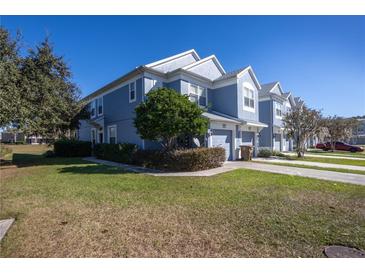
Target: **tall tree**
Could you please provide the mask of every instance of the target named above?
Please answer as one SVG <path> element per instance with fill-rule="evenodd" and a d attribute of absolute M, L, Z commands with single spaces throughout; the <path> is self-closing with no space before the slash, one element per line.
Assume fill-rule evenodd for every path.
<path fill-rule="evenodd" d="M 20 118 L 26 114 L 26 110 L 23 97 L 21 95 L 22 81 L 22 77 L 19 70 L 22 60 L 19 55 L 19 47 L 20 35 L 18 34 L 16 38 L 12 39 L 8 31 L 0 26 L 0 127 L 3 128 L 17 122 Z"/>
<path fill-rule="evenodd" d="M 142 103 L 135 109 L 136 115 L 134 122 L 138 132 L 143 139 L 157 141 L 161 141 L 163 146 L 169 150 L 175 147 L 177 137 L 182 135 L 199 136 L 207 133 L 208 121 L 201 115 L 203 111 L 194 103 L 189 101 L 187 96 L 182 95 L 172 89 L 164 88 L 159 88 L 148 93 L 146 101 Z"/>
<path fill-rule="evenodd" d="M 34 49 L 30 49 L 26 58 L 25 56 L 21 70 L 23 77 L 23 96 L 26 96 L 30 114 L 22 118 L 21 125 L 28 134 L 33 134 L 51 138 L 65 134 L 72 126 L 76 126 L 75 119 L 83 106 L 79 102 L 80 93 L 78 88 L 71 80 L 71 72 L 69 68 L 62 57 L 54 55 L 53 47 L 47 38 L 43 42 Z"/>
<path fill-rule="evenodd" d="M 345 141 L 351 137 L 353 129 L 357 126 L 358 122 L 356 119 L 350 118 L 347 119 L 336 116 L 330 116 L 328 117 L 323 119 L 322 122 L 323 126 L 326 130 L 326 137 L 330 140 L 331 146 L 331 150 L 334 151 L 335 149 L 335 145 L 337 141 Z"/>
<path fill-rule="evenodd" d="M 295 107 L 283 117 L 284 127 L 290 137 L 294 139 L 296 143 L 296 150 L 298 157 L 303 157 L 305 150 L 305 144 L 309 137 L 314 135 L 320 130 L 321 124 L 321 112 L 317 110 L 311 109 L 304 105 L 300 107 Z"/>

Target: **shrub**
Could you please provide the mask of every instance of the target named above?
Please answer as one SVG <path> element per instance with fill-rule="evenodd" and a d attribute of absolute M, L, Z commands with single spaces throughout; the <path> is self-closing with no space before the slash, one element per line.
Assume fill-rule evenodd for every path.
<path fill-rule="evenodd" d="M 92 151 L 91 146 L 91 142 L 75 140 L 63 139 L 64 140 L 59 140 L 54 143 L 54 152 L 56 156 L 65 157 L 81 157 L 90 156 Z"/>
<path fill-rule="evenodd" d="M 55 154 L 53 150 L 48 150 L 43 154 L 46 158 L 50 158 L 55 157 Z"/>
<path fill-rule="evenodd" d="M 223 164 L 226 158 L 224 148 L 216 147 L 218 148 L 196 148 L 192 149 L 176 150 L 168 152 L 165 152 L 153 150 L 140 150 L 135 153 L 133 159 L 134 163 L 140 165 L 147 167 L 172 171 L 196 171 L 209 169 L 219 167 Z"/>
<path fill-rule="evenodd" d="M 6 155 L 11 153 L 12 151 L 10 148 L 3 145 L 0 145 L 0 157 L 4 157 Z"/>
<path fill-rule="evenodd" d="M 137 150 L 137 145 L 128 143 L 125 143 L 121 144 L 98 144 L 94 146 L 94 153 L 97 158 L 102 159 L 118 162 L 125 163 L 131 163 L 132 161 L 133 155 Z"/>
<path fill-rule="evenodd" d="M 272 152 L 272 156 L 282 157 L 286 157 L 286 155 L 279 151 L 277 151 L 273 150 Z"/>
<path fill-rule="evenodd" d="M 264 149 L 260 149 L 258 153 L 258 157 L 261 157 L 268 158 L 272 156 L 272 151 L 269 149 L 268 149 L 262 148 Z"/>

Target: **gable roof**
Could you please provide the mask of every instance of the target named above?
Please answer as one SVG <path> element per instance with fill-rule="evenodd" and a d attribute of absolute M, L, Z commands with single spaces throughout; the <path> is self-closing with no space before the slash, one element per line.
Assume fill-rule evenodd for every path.
<path fill-rule="evenodd" d="M 193 63 L 183 67 L 182 69 L 187 70 L 189 70 L 193 68 L 194 67 L 198 66 L 207 62 L 208 61 L 212 60 L 218 69 L 221 73 L 223 76 L 226 73 L 223 67 L 220 63 L 218 59 L 217 59 L 215 55 L 212 55 L 205 58 Z"/>
<path fill-rule="evenodd" d="M 237 78 L 241 77 L 245 72 L 249 72 L 250 75 L 258 89 L 261 89 L 261 86 L 251 66 L 247 66 L 227 73 L 226 73 L 220 77 L 214 80 L 213 83 L 217 83 L 217 82 L 225 80 L 236 77 Z"/>
<path fill-rule="evenodd" d="M 144 66 L 147 67 L 152 68 L 157 66 L 174 60 L 190 54 L 194 57 L 197 61 L 201 59 L 200 58 L 196 51 L 194 49 L 190 49 L 190 50 L 174 55 L 157 61 L 150 63 Z"/>

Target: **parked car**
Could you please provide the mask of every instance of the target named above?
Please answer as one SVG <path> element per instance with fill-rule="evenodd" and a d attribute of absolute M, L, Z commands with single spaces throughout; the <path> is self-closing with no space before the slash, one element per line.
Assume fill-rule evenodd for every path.
<path fill-rule="evenodd" d="M 335 145 L 335 150 L 349 151 L 352 152 L 363 152 L 364 150 L 362 147 L 356 146 L 341 142 L 336 142 Z M 317 149 L 321 149 L 325 151 L 331 150 L 331 143 L 329 142 L 325 142 L 327 143 L 318 143 L 316 146 Z"/>

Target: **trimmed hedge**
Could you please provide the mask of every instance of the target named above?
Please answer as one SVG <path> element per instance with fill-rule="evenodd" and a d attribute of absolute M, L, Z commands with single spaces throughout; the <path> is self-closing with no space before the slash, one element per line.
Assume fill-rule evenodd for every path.
<path fill-rule="evenodd" d="M 81 157 L 90 156 L 92 151 L 92 149 L 91 142 L 75 140 L 70 140 L 66 139 L 64 140 L 59 140 L 54 143 L 54 152 L 56 156 L 65 157 Z"/>
<path fill-rule="evenodd" d="M 257 155 L 259 157 L 268 158 L 272 156 L 272 151 L 269 149 L 262 148 L 264 149 L 260 149 Z"/>
<path fill-rule="evenodd" d="M 164 170 L 175 171 L 196 171 L 209 169 L 219 167 L 223 164 L 226 158 L 225 153 L 225 149 L 220 147 L 214 148 L 197 148 L 191 149 L 177 150 L 169 152 L 165 152 L 153 150 L 140 150 L 135 153 L 133 158 L 133 162 L 138 165 L 141 165 L 146 167 Z"/>
<path fill-rule="evenodd" d="M 124 163 L 132 163 L 133 154 L 137 151 L 137 146 L 134 144 L 126 143 L 122 143 L 124 144 L 96 144 L 94 147 L 94 154 L 97 158 L 107 160 Z"/>

